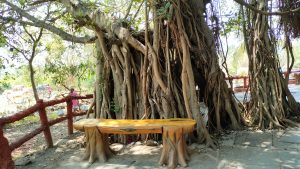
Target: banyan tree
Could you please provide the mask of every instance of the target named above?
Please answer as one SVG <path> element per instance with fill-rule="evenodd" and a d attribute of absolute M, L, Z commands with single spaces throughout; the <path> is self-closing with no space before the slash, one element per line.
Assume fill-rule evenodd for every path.
<path fill-rule="evenodd" d="M 144 31 L 136 33 L 131 32 L 130 27 L 117 19 L 113 19 L 107 16 L 100 10 L 87 10 L 84 5 L 63 1 L 81 26 L 86 26 L 93 30 L 97 36 L 96 43 L 99 51 L 98 70 L 101 83 L 96 84 L 96 100 L 97 118 L 123 118 L 127 119 L 162 118 L 194 118 L 197 122 L 197 130 L 199 137 L 206 140 L 208 144 L 212 143 L 207 129 L 220 130 L 225 127 L 230 127 L 236 129 L 240 128 L 241 118 L 241 111 L 225 81 L 225 75 L 220 69 L 213 35 L 207 24 L 205 16 L 205 2 L 196 0 L 184 1 L 150 1 L 146 3 L 146 18 Z M 204 123 L 200 111 L 200 101 L 204 101 L 210 109 L 208 129 Z M 196 93 L 196 86 L 200 88 L 200 92 Z M 150 22 L 149 15 L 153 18 Z"/>
<path fill-rule="evenodd" d="M 27 2 L 29 6 L 37 6 L 47 3 L 54 3 L 58 8 L 67 9 L 58 16 L 48 20 L 40 20 L 21 7 L 7 0 L 0 0 L 11 10 L 14 17 L 7 18 L 4 14 L 0 19 L 8 19 L 13 22 L 17 22 L 22 25 L 42 27 L 66 40 L 78 43 L 95 43 L 97 50 L 97 64 L 96 68 L 97 78 L 95 85 L 95 96 L 96 109 L 95 118 L 142 119 L 151 118 L 194 118 L 197 122 L 197 134 L 200 141 L 205 141 L 209 146 L 214 144 L 208 132 L 212 131 L 221 131 L 226 128 L 237 129 L 248 122 L 242 115 L 243 106 L 237 103 L 232 91 L 228 86 L 225 80 L 225 73 L 220 69 L 215 37 L 216 36 L 208 25 L 208 14 L 205 7 L 210 2 L 206 0 L 147 0 L 143 2 L 135 1 L 141 3 L 138 10 L 143 7 L 145 19 L 141 31 L 136 32 L 126 20 L 108 14 L 88 1 L 70 0 L 40 0 Z M 259 1 L 254 5 L 250 5 L 241 0 L 234 0 L 248 8 L 245 12 L 246 18 L 244 23 L 246 44 L 249 57 L 249 69 L 251 101 L 246 107 L 246 117 L 251 116 L 250 124 L 256 124 L 260 127 L 283 127 L 287 123 L 294 123 L 288 120 L 288 116 L 298 114 L 299 106 L 289 91 L 282 75 L 279 71 L 279 66 L 276 48 L 272 42 L 273 36 L 268 23 L 267 2 Z M 77 28 L 84 27 L 92 31 L 95 36 L 78 37 L 70 34 L 52 24 L 62 15 L 69 13 L 74 21 L 73 26 Z M 200 102 L 204 102 L 208 106 L 209 112 L 208 125 L 204 124 L 200 109 Z"/>

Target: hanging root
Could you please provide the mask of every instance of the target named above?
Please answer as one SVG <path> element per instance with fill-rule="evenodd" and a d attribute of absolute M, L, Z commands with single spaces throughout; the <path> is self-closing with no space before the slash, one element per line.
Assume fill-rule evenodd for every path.
<path fill-rule="evenodd" d="M 286 119 L 283 119 L 281 120 L 290 126 L 295 127 L 300 127 L 300 124 L 291 120 L 284 118 Z"/>

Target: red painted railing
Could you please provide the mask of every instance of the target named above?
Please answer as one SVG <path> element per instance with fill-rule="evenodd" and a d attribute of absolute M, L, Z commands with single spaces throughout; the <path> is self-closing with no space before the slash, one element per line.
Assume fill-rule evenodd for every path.
<path fill-rule="evenodd" d="M 236 80 L 243 80 L 243 86 L 237 86 L 232 89 L 234 92 L 245 92 L 247 90 L 249 83 L 249 77 L 247 76 L 230 76 L 232 77 L 227 77 L 224 79 L 233 81 Z"/>
<path fill-rule="evenodd" d="M 93 98 L 93 95 L 87 95 L 85 96 L 68 96 L 61 99 L 49 101 L 44 102 L 43 100 L 39 100 L 35 105 L 25 110 L 19 112 L 13 115 L 1 118 L 0 119 L 0 169 L 9 169 L 14 168 L 14 164 L 11 156 L 11 152 L 38 134 L 42 132 L 44 133 L 45 139 L 48 147 L 53 147 L 53 143 L 51 134 L 50 130 L 50 126 L 61 122 L 67 119 L 68 125 L 68 135 L 73 134 L 73 116 L 80 116 L 85 114 L 85 112 L 77 113 L 72 113 L 72 99 L 89 99 Z M 41 126 L 35 129 L 30 133 L 24 136 L 18 140 L 14 142 L 9 144 L 9 143 L 5 137 L 3 131 L 3 126 L 14 122 L 22 119 L 38 111 L 40 119 Z M 57 104 L 64 103 L 65 101 L 67 104 L 67 115 L 50 121 L 48 119 L 46 111 L 46 107 L 53 106 Z"/>
<path fill-rule="evenodd" d="M 243 86 L 240 86 L 233 89 L 235 92 L 246 91 L 247 87 L 248 89 L 249 81 L 249 77 L 247 76 L 232 76 L 224 78 L 227 80 L 243 80 Z M 289 75 L 294 74 L 299 74 L 300 72 L 300 70 L 295 70 L 297 71 L 291 71 L 289 74 Z M 289 84 L 295 84 L 296 82 L 295 80 L 289 79 Z M 284 72 L 282 73 L 286 78 L 288 74 L 287 73 L 287 72 Z"/>

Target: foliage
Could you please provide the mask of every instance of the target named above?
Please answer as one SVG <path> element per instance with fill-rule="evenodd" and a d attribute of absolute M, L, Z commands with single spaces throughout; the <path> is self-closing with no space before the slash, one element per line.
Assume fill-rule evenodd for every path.
<path fill-rule="evenodd" d="M 2 30 L 0 28 L 0 47 L 3 47 L 6 43 L 6 37 L 4 35 Z"/>
<path fill-rule="evenodd" d="M 87 54 L 92 54 L 91 52 L 83 53 L 81 51 L 77 52 L 76 50 L 79 48 L 84 50 L 84 48 L 81 48 L 80 45 L 72 45 L 69 47 L 65 47 L 64 42 L 60 39 L 56 38 L 46 44 L 46 49 L 49 55 L 47 57 L 44 71 L 45 75 L 51 78 L 54 84 L 60 84 L 69 87 L 74 87 L 77 85 L 81 88 L 81 82 L 86 81 L 91 82 L 91 80 L 94 76 L 94 70 L 90 68 L 95 66 L 92 59 Z M 93 51 L 93 48 L 85 47 Z"/>
<path fill-rule="evenodd" d="M 232 55 L 232 59 L 230 63 L 230 67 L 231 73 L 235 74 L 236 75 L 242 75 L 240 71 L 239 73 L 239 69 L 242 67 L 248 67 L 248 62 L 247 58 L 248 59 L 246 55 L 245 47 L 243 43 L 242 42 L 239 46 L 235 47 L 234 51 Z"/>
<path fill-rule="evenodd" d="M 0 94 L 4 91 L 11 88 L 10 78 L 11 78 L 7 72 L 6 72 L 4 76 L 1 76 L 0 83 Z"/>
<path fill-rule="evenodd" d="M 0 73 L 2 69 L 5 69 L 5 67 L 4 63 L 3 58 L 0 57 Z"/>
<path fill-rule="evenodd" d="M 117 102 L 114 97 L 113 99 L 110 103 L 110 111 L 116 113 L 121 113 L 121 107 Z"/>
<path fill-rule="evenodd" d="M 299 10 L 295 13 L 291 13 L 287 15 L 282 15 L 280 19 L 280 27 L 284 29 L 285 29 L 286 33 L 295 38 L 299 38 L 300 36 L 300 12 Z M 300 4 L 298 0 L 278 0 L 279 2 L 279 9 L 282 11 L 287 11 L 291 9 L 295 9 L 300 8 Z"/>
<path fill-rule="evenodd" d="M 29 74 L 29 70 L 27 65 L 21 65 L 16 71 L 16 73 L 11 73 L 11 82 L 10 80 L 11 85 L 17 85 L 22 84 L 28 87 L 31 86 L 30 77 L 28 76 Z M 35 73 L 36 75 L 35 80 L 37 84 L 40 84 L 45 83 L 46 79 L 45 80 L 45 76 L 43 76 L 42 67 L 36 67 Z"/>
<path fill-rule="evenodd" d="M 169 12 L 170 6 L 171 8 L 171 3 L 167 1 L 163 2 L 161 5 L 160 3 L 161 7 L 157 10 L 157 13 L 158 17 L 162 17 L 168 19 L 172 18 L 171 17 L 171 13 Z"/>
<path fill-rule="evenodd" d="M 231 32 L 235 32 L 242 29 L 242 19 L 240 15 L 236 13 L 235 12 L 234 17 L 229 17 L 229 18 L 226 24 L 225 23 L 224 31 L 223 29 L 220 33 L 222 34 L 220 35 L 223 35 L 227 34 Z"/>

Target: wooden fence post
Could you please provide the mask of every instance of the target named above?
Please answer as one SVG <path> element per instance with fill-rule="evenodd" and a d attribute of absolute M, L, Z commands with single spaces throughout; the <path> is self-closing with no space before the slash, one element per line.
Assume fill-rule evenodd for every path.
<path fill-rule="evenodd" d="M 245 89 L 246 87 L 247 89 L 247 77 L 244 77 L 243 79 L 244 85 L 243 83 Z"/>
<path fill-rule="evenodd" d="M 41 125 L 44 129 L 43 131 L 47 144 L 48 147 L 53 147 L 53 143 L 51 134 L 50 129 L 48 122 L 48 119 L 46 113 L 45 106 L 43 102 L 43 100 L 38 100 L 39 108 L 39 115 L 40 117 Z"/>
<path fill-rule="evenodd" d="M 72 104 L 72 97 L 68 96 L 66 103 L 67 101 L 67 111 L 68 127 L 68 133 L 69 135 L 73 134 L 73 119 Z"/>
<path fill-rule="evenodd" d="M 4 136 L 3 129 L 2 131 L 2 126 L 0 126 L 0 148 L 1 146 L 0 151 L 0 169 L 14 169 L 14 163 L 11 156 L 11 152 L 8 141 L 7 140 Z"/>

